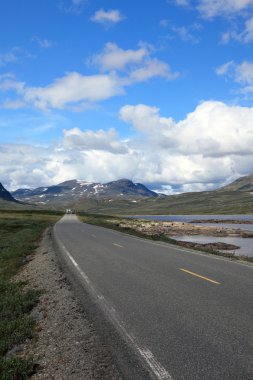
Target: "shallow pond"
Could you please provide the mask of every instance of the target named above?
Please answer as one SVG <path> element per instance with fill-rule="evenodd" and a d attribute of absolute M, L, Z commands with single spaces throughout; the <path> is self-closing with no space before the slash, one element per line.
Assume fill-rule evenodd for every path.
<path fill-rule="evenodd" d="M 188 223 L 194 220 L 206 220 L 213 219 L 224 220 L 228 220 L 228 223 L 196 223 L 196 225 L 223 227 L 226 228 L 231 228 L 235 229 L 239 228 L 243 230 L 253 231 L 253 224 L 233 224 L 229 223 L 229 220 L 244 221 L 253 221 L 253 215 L 156 215 L 150 216 L 142 215 L 134 216 L 134 218 L 162 221 L 168 221 L 183 222 Z M 235 245 L 241 248 L 234 251 L 236 255 L 244 255 L 253 257 L 253 238 L 227 237 L 216 237 L 200 235 L 188 236 L 177 236 L 172 238 L 181 241 L 186 241 L 205 244 L 206 243 L 222 242 Z M 228 252 L 234 252 L 232 251 L 225 251 Z"/>

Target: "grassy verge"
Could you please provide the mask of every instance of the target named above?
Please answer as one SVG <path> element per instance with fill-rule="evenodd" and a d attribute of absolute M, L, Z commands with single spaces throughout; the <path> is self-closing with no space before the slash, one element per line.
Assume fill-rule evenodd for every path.
<path fill-rule="evenodd" d="M 34 364 L 31 358 L 22 358 L 14 353 L 18 350 L 18 345 L 26 339 L 31 337 L 34 323 L 32 319 L 29 317 L 29 313 L 38 301 L 39 297 L 39 292 L 32 289 L 24 290 L 24 284 L 20 283 L 13 283 L 12 278 L 27 261 L 26 257 L 33 252 L 37 245 L 42 232 L 48 225 L 55 222 L 60 216 L 54 213 L 38 212 L 16 212 L 0 211 L 0 380 L 20 380 L 27 379 L 33 371 Z"/>
<path fill-rule="evenodd" d="M 233 253 L 229 252 L 223 252 L 216 250 L 203 247 L 199 245 L 196 247 L 193 246 L 189 247 L 186 242 L 178 241 L 163 234 L 158 234 L 148 235 L 134 229 L 130 227 L 125 228 L 120 226 L 120 223 L 125 221 L 126 219 L 129 223 L 129 219 L 116 217 L 116 216 L 105 215 L 97 214 L 79 213 L 79 216 L 82 221 L 86 223 L 95 225 L 115 230 L 122 232 L 139 237 L 151 240 L 160 241 L 171 244 L 192 249 L 206 253 L 213 254 L 219 256 L 225 257 L 236 260 L 241 260 L 249 262 L 253 262 L 253 257 L 243 256 L 237 256 Z M 133 218 L 132 220 L 136 222 Z"/>

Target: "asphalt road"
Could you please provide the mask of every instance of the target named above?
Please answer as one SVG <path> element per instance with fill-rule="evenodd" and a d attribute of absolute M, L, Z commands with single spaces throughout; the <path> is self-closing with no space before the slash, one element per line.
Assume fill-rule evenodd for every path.
<path fill-rule="evenodd" d="M 225 259 L 199 253 L 162 243 L 141 239 L 106 229 L 81 223 L 74 215 L 67 215 L 54 227 L 54 234 L 59 247 L 66 260 L 76 273 L 77 281 L 82 281 L 125 341 L 144 367 L 148 369 L 150 378 L 177 380 L 185 379 L 226 380 L 253 379 L 253 266 L 237 263 Z"/>

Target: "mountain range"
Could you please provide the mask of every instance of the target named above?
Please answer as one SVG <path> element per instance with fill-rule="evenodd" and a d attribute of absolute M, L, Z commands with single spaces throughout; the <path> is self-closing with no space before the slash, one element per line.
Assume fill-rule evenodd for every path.
<path fill-rule="evenodd" d="M 133 200 L 148 197 L 158 197 L 158 194 L 139 183 L 134 183 L 127 179 L 122 179 L 110 182 L 103 184 L 96 182 L 95 183 L 82 180 L 69 180 L 54 186 L 45 187 L 41 187 L 34 189 L 19 189 L 13 192 L 11 195 L 20 201 L 28 203 L 34 203 L 42 205 L 59 204 L 67 204 L 88 199 L 98 200 L 123 199 L 131 199 Z"/>
<path fill-rule="evenodd" d="M 97 182 L 88 182 L 84 180 L 71 180 L 63 182 L 57 185 L 45 187 L 39 187 L 35 189 L 18 189 L 10 194 L 1 184 L 0 189 L 0 200 L 3 200 L 5 204 L 26 204 L 22 207 L 33 207 L 32 205 L 40 208 L 57 209 L 62 209 L 73 207 L 80 211 L 106 213 L 127 214 L 212 214 L 253 213 L 253 174 L 242 177 L 227 185 L 212 191 L 194 192 L 168 196 L 160 194 L 150 190 L 140 183 L 134 183 L 127 179 L 123 179 L 102 184 Z"/>

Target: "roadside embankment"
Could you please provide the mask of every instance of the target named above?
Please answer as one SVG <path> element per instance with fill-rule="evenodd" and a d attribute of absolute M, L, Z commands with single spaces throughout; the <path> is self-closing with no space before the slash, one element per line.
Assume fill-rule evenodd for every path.
<path fill-rule="evenodd" d="M 50 223 L 54 222 L 59 218 L 59 214 L 55 213 L 45 213 L 25 211 L 20 212 L 14 211 L 1 210 L 0 213 L 0 378 L 4 380 L 26 379 L 34 370 L 34 363 L 32 357 L 18 355 L 21 350 L 21 345 L 26 339 L 30 339 L 32 335 L 34 325 L 34 321 L 29 313 L 39 300 L 40 293 L 41 292 L 28 286 L 22 281 L 15 280 L 15 276 L 28 261 L 31 254 L 35 249 L 42 232 Z"/>
<path fill-rule="evenodd" d="M 42 291 L 39 302 L 30 315 L 35 319 L 36 323 L 32 339 L 28 339 L 22 346 L 21 355 L 26 357 L 31 356 L 36 364 L 36 373 L 32 375 L 33 380 L 41 379 L 78 380 L 82 379 L 93 380 L 120 380 L 120 376 L 114 364 L 110 354 L 102 343 L 94 328 L 93 324 L 89 319 L 73 294 L 70 286 L 65 276 L 59 268 L 52 242 L 50 228 L 45 232 L 39 247 L 19 274 L 16 279 L 27 282 L 32 289 L 38 289 Z"/>

